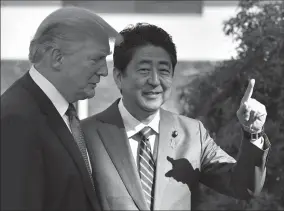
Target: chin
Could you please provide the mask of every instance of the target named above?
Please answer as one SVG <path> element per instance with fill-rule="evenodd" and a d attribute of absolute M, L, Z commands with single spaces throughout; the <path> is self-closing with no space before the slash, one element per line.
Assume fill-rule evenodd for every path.
<path fill-rule="evenodd" d="M 162 105 L 162 103 L 158 102 L 156 103 L 148 103 L 144 106 L 145 110 L 149 111 L 150 112 L 154 112 L 158 110 L 159 110 Z"/>
<path fill-rule="evenodd" d="M 91 90 L 90 89 L 87 93 L 86 91 L 86 98 L 88 98 L 89 99 L 94 97 L 95 95 L 95 89 Z"/>
<path fill-rule="evenodd" d="M 150 114 L 152 114 L 158 111 L 160 107 L 151 108 L 153 107 L 149 108 L 144 109 Z"/>
<path fill-rule="evenodd" d="M 95 95 L 95 93 L 92 93 L 87 95 L 87 99 L 90 99 L 94 97 Z"/>

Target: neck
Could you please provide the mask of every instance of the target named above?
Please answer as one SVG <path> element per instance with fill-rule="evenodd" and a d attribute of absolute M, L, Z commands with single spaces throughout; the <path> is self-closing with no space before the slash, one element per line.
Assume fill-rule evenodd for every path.
<path fill-rule="evenodd" d="M 36 70 L 48 80 L 62 95 L 67 101 L 67 102 L 72 103 L 75 101 L 70 98 L 72 97 L 69 97 L 68 92 L 65 91 L 64 87 L 64 83 L 61 81 L 59 76 L 54 74 L 53 73 L 51 67 L 46 67 L 43 65 L 37 65 L 35 64 L 34 66 Z"/>
<path fill-rule="evenodd" d="M 158 111 L 158 110 L 152 112 L 143 110 L 136 110 L 134 111 L 130 105 L 129 107 L 128 103 L 125 103 L 125 102 L 122 98 L 122 102 L 124 106 L 131 115 L 136 118 L 136 119 L 144 124 L 147 124 L 153 120 Z"/>

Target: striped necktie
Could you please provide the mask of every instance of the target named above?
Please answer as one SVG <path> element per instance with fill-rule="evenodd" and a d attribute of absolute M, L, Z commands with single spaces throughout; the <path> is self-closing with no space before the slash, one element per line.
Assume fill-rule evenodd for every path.
<path fill-rule="evenodd" d="M 141 139 L 139 146 L 138 168 L 139 173 L 141 181 L 142 189 L 149 209 L 153 211 L 154 193 L 155 170 L 155 165 L 153 157 L 151 151 L 151 147 L 148 139 L 151 134 L 152 130 L 150 127 L 145 127 L 138 133 Z"/>
<path fill-rule="evenodd" d="M 77 113 L 75 107 L 74 108 L 73 104 L 69 104 L 68 110 L 66 112 L 67 117 L 68 115 L 71 131 L 73 136 L 76 142 L 81 153 L 82 157 L 84 161 L 88 172 L 92 183 L 94 186 L 92 176 L 92 170 L 89 161 L 88 157 L 86 144 L 84 138 L 83 133 L 80 126 L 80 121 L 77 115 Z"/>

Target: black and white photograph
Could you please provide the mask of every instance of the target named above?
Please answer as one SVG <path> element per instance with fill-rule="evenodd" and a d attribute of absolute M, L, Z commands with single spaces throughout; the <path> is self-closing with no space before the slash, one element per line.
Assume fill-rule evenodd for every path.
<path fill-rule="evenodd" d="M 284 0 L 123 0 L 54 1 L 2 0 L 1 5 L 1 210 L 56 210 L 61 211 L 146 210 L 284 210 Z"/>

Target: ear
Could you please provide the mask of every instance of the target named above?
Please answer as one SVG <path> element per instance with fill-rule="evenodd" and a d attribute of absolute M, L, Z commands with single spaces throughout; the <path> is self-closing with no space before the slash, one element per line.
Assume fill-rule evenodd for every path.
<path fill-rule="evenodd" d="M 51 52 L 51 65 L 54 69 L 59 70 L 60 70 L 60 66 L 62 65 L 63 57 L 63 56 L 60 50 L 58 49 L 52 49 Z"/>
<path fill-rule="evenodd" d="M 119 89 L 120 90 L 121 90 L 122 78 L 122 72 L 118 69 L 114 67 L 113 70 L 113 77 L 116 84 Z"/>

